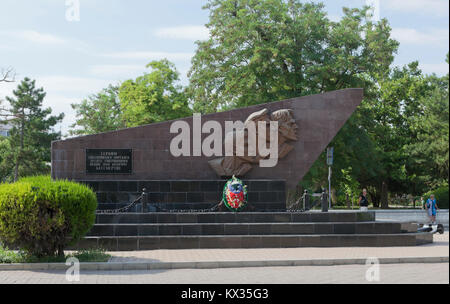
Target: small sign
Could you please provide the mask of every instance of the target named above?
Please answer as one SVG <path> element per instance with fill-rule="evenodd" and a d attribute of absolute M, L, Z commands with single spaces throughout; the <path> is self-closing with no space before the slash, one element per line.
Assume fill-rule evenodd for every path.
<path fill-rule="evenodd" d="M 86 174 L 132 174 L 132 149 L 86 149 Z"/>
<path fill-rule="evenodd" d="M 334 149 L 335 148 L 331 147 L 327 149 L 327 165 L 332 167 L 333 163 L 334 158 L 333 160 Z"/>

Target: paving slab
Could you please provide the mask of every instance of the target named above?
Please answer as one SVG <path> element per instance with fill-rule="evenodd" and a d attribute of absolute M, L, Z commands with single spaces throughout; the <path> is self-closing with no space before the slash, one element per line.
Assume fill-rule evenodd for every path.
<path fill-rule="evenodd" d="M 226 268 L 302 266 L 365 265 L 368 258 L 377 258 L 380 264 L 412 264 L 449 263 L 449 233 L 443 235 L 434 235 L 434 243 L 415 247 L 386 247 L 382 248 L 372 247 L 309 248 L 283 248 L 261 249 L 203 249 L 181 250 L 159 250 L 115 252 L 111 252 L 112 258 L 106 263 L 81 263 L 80 269 L 86 271 L 150 270 L 161 269 L 207 269 Z M 66 270 L 67 266 L 63 263 L 41 263 L 39 264 L 0 264 L 0 271 L 47 271 Z"/>
<path fill-rule="evenodd" d="M 327 248 L 275 248 L 253 249 L 200 249 L 168 250 L 128 251 L 120 252 L 122 251 L 109 252 L 112 256 L 110 262 L 139 262 L 143 263 L 152 262 L 213 262 L 228 261 L 226 262 L 239 261 L 296 260 L 321 259 L 365 259 L 369 257 L 386 258 L 427 257 L 449 257 L 449 234 L 447 231 L 444 235 L 434 234 L 434 243 L 419 246 L 407 247 L 349 247 Z"/>

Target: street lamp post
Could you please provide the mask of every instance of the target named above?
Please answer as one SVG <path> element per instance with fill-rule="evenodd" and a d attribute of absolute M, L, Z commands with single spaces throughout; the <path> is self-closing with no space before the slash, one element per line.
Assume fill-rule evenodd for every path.
<path fill-rule="evenodd" d="M 333 147 L 329 147 L 328 149 L 327 147 L 327 164 L 329 168 L 328 176 L 329 190 L 328 195 L 329 205 L 329 209 L 331 209 L 331 181 L 332 171 L 331 167 L 333 164 L 333 159 L 334 149 Z"/>

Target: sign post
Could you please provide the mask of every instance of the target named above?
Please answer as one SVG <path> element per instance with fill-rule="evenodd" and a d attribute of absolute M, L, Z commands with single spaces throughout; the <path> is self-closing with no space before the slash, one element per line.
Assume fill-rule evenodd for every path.
<path fill-rule="evenodd" d="M 334 149 L 333 147 L 329 147 L 328 149 L 327 147 L 327 164 L 329 167 L 328 179 L 329 185 L 328 199 L 329 201 L 329 209 L 331 209 L 331 181 L 332 171 L 331 167 L 333 164 Z"/>

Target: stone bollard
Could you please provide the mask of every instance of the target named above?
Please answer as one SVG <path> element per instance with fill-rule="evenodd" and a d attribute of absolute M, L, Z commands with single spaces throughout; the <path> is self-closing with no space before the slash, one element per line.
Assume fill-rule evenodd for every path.
<path fill-rule="evenodd" d="M 305 189 L 303 197 L 303 202 L 304 208 L 302 209 L 306 210 L 309 210 L 310 206 L 310 198 L 308 192 L 309 191 Z"/>
<path fill-rule="evenodd" d="M 147 213 L 148 211 L 148 195 L 147 190 L 145 187 L 143 190 L 141 202 L 142 202 L 142 213 Z"/>
<path fill-rule="evenodd" d="M 321 202 L 322 212 L 328 212 L 328 196 L 326 192 L 324 192 L 326 191 L 322 192 L 321 198 Z"/>

